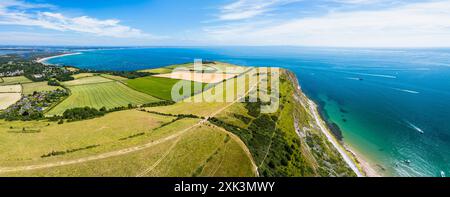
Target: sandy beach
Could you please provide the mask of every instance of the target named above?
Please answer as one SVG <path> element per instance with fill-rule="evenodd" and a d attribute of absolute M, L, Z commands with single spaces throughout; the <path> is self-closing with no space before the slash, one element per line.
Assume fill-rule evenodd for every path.
<path fill-rule="evenodd" d="M 353 156 L 357 161 L 361 169 L 362 170 L 366 177 L 383 177 L 383 175 L 375 169 L 375 168 L 370 161 L 361 154 L 357 152 L 355 148 L 351 148 L 349 145 L 345 144 L 344 145 L 345 149 L 351 154 L 353 155 Z"/>
<path fill-rule="evenodd" d="M 41 59 L 36 60 L 36 62 L 44 64 L 48 64 L 45 62 L 47 61 L 54 58 L 62 57 L 67 56 L 78 55 L 83 54 L 79 52 L 75 52 L 73 53 L 62 54 L 60 55 L 52 56 L 44 58 L 39 58 Z"/>
<path fill-rule="evenodd" d="M 346 162 L 359 177 L 382 177 L 382 175 L 376 171 L 372 164 L 361 154 L 353 148 L 341 141 L 336 140 L 336 139 L 325 123 L 321 123 L 321 117 L 318 115 L 317 106 L 314 102 L 310 100 L 311 104 L 315 109 L 311 109 L 313 112 L 316 119 L 322 126 L 320 126 L 322 131 L 327 137 L 328 139 L 335 147 L 342 156 Z"/>
<path fill-rule="evenodd" d="M 324 122 L 321 118 L 318 112 L 317 107 L 317 105 L 312 101 L 310 99 L 308 104 L 310 109 L 309 109 L 313 116 L 316 122 L 323 134 L 327 137 L 328 141 L 332 144 L 341 155 L 343 159 L 347 164 L 355 173 L 358 177 L 364 177 L 364 173 L 362 173 L 358 167 L 357 163 L 355 162 L 353 158 L 350 157 L 350 155 L 347 150 L 343 148 L 342 144 L 335 138 Z"/>

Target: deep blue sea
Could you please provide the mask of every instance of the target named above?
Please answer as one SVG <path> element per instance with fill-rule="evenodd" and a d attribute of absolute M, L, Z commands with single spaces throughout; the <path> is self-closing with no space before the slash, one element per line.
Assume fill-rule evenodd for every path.
<path fill-rule="evenodd" d="M 228 47 L 206 48 L 160 48 L 146 48 L 85 51 L 80 55 L 62 57 L 49 60 L 48 63 L 74 66 L 99 70 L 134 70 L 159 67 L 172 64 L 191 62 L 196 58 L 220 61 L 249 66 L 276 66 L 286 68 L 296 73 L 304 92 L 317 103 L 319 103 L 327 122 L 337 124 L 342 130 L 345 142 L 371 161 L 377 170 L 385 175 L 398 176 L 440 176 L 444 174 L 450 176 L 450 49 L 358 49 L 279 47 Z"/>

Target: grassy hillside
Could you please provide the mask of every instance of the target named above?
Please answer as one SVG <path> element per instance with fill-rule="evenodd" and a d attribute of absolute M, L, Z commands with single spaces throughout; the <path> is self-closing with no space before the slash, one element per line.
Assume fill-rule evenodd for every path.
<path fill-rule="evenodd" d="M 42 160 L 41 156 L 56 151 L 61 151 L 86 147 L 92 145 L 102 145 L 102 147 L 98 147 L 97 150 L 106 148 L 108 143 L 114 142 L 119 139 L 155 128 L 161 124 L 170 122 L 175 118 L 140 112 L 135 110 L 112 113 L 97 119 L 60 124 L 55 122 L 39 121 L 31 121 L 27 122 L 17 121 L 10 122 L 4 121 L 0 121 L 0 154 L 0 164 L 4 165 L 17 162 L 23 162 L 27 163 Z M 80 153 L 76 152 L 65 156 L 70 157 Z M 54 158 L 46 158 L 46 160 L 51 160 Z"/>
<path fill-rule="evenodd" d="M 255 176 L 250 159 L 238 139 L 234 138 L 228 133 L 216 127 L 205 124 L 199 124 L 200 119 L 187 118 L 176 121 L 170 121 L 174 117 L 157 115 L 134 110 L 112 113 L 104 117 L 80 122 L 67 123 L 60 125 L 51 123 L 48 127 L 46 122 L 28 122 L 28 134 L 17 128 L 23 126 L 24 122 L 6 123 L 2 122 L 0 129 L 0 138 L 3 143 L 0 148 L 5 151 L 7 146 L 14 146 L 14 148 L 1 153 L 0 170 L 0 176 Z M 42 156 L 54 152 L 63 152 L 63 154 L 47 157 Z M 21 138 L 21 142 L 16 141 Z"/>
<path fill-rule="evenodd" d="M 106 83 L 98 83 L 85 85 L 69 86 L 71 93 L 69 97 L 52 109 L 46 114 L 51 115 L 58 115 L 62 114 L 65 110 L 78 107 L 83 107 L 87 106 L 99 109 L 103 107 L 110 109 L 115 107 L 126 106 L 129 104 L 137 105 L 155 102 L 159 101 L 159 99 L 143 93 L 134 90 L 130 88 L 119 82 L 108 82 Z M 90 79 L 89 82 L 93 82 Z"/>
<path fill-rule="evenodd" d="M 338 153 L 319 130 L 308 111 L 307 98 L 297 87 L 297 83 L 293 74 L 282 70 L 280 89 L 280 106 L 276 112 L 269 114 L 262 114 L 259 109 L 264 102 L 236 102 L 252 93 L 264 93 L 257 85 L 273 79 L 261 77 L 259 81 L 252 81 L 240 75 L 227 81 L 235 81 L 234 86 L 226 86 L 222 83 L 216 84 L 201 94 L 197 94 L 173 105 L 141 108 L 109 113 L 104 116 L 92 119 L 60 124 L 44 120 L 40 121 L 9 121 L 0 120 L 0 176 L 257 176 L 354 176 L 353 172 L 345 164 Z M 179 80 L 151 77 L 146 77 L 128 80 L 118 77 L 93 74 L 80 74 L 75 81 L 63 83 L 71 92 L 70 96 L 47 113 L 51 115 L 62 114 L 66 109 L 89 106 L 93 108 L 126 106 L 130 103 L 136 105 L 171 99 L 171 88 Z M 213 72 L 234 66 L 222 63 L 209 63 L 205 71 Z M 168 66 L 163 69 L 172 69 L 181 67 L 191 72 L 201 72 L 193 70 L 192 64 Z M 224 99 L 230 97 L 229 101 L 218 101 L 188 102 L 202 98 L 213 99 Z M 44 84 L 29 84 L 29 90 L 44 88 Z M 249 68 L 238 67 L 230 72 L 240 73 L 247 72 Z M 220 91 L 245 93 L 238 95 L 218 95 Z"/>
<path fill-rule="evenodd" d="M 300 92 L 296 91 L 295 81 L 293 81 L 289 73 L 283 71 L 280 82 L 280 107 L 276 113 L 268 114 L 261 114 L 259 110 L 262 103 L 237 103 L 232 107 L 211 119 L 211 122 L 228 130 L 239 136 L 248 146 L 257 165 L 261 176 L 354 176 L 353 172 L 347 166 L 338 153 L 314 125 L 311 116 L 301 102 L 297 99 L 305 96 Z"/>
<path fill-rule="evenodd" d="M 132 79 L 125 82 L 128 86 L 140 92 L 142 92 L 155 97 L 165 100 L 172 100 L 172 98 L 171 94 L 172 88 L 175 84 L 181 81 L 181 82 L 191 84 L 192 90 L 196 83 L 197 84 L 201 84 L 201 83 L 187 81 L 167 78 L 151 77 L 144 77 L 142 78 Z M 204 86 L 202 83 L 202 88 Z"/>

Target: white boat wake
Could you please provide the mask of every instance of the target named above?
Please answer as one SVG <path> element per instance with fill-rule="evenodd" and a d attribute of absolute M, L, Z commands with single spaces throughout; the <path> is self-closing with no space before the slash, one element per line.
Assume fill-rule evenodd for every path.
<path fill-rule="evenodd" d="M 414 94 L 419 94 L 420 92 L 412 90 L 405 89 L 395 88 L 391 88 L 391 89 L 403 92 Z"/>
<path fill-rule="evenodd" d="M 361 78 L 353 77 L 347 77 L 346 79 L 352 80 L 361 81 L 362 79 Z"/>
<path fill-rule="evenodd" d="M 422 129 L 408 121 L 404 121 L 408 124 L 409 127 L 417 131 L 422 134 L 426 133 L 422 130 Z"/>
<path fill-rule="evenodd" d="M 368 76 L 377 77 L 388 78 L 395 79 L 398 77 L 391 75 L 376 74 L 368 73 L 352 72 L 344 72 L 346 73 L 359 75 Z"/>

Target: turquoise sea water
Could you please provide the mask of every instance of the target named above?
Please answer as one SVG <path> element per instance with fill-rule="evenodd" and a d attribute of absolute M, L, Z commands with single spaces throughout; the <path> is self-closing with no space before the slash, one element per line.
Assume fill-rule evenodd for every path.
<path fill-rule="evenodd" d="M 323 114 L 329 123 L 334 123 L 341 128 L 345 142 L 370 159 L 377 169 L 386 175 L 399 176 L 441 176 L 442 172 L 450 176 L 450 49 L 343 49 L 321 48 L 279 47 L 220 47 L 216 48 L 151 48 L 86 51 L 79 55 L 61 57 L 49 60 L 48 63 L 73 66 L 101 70 L 133 70 L 158 67 L 171 64 L 190 62 L 195 58 L 222 61 L 243 65 L 256 66 L 277 66 L 289 69 L 295 72 L 305 93 L 320 105 Z"/>

